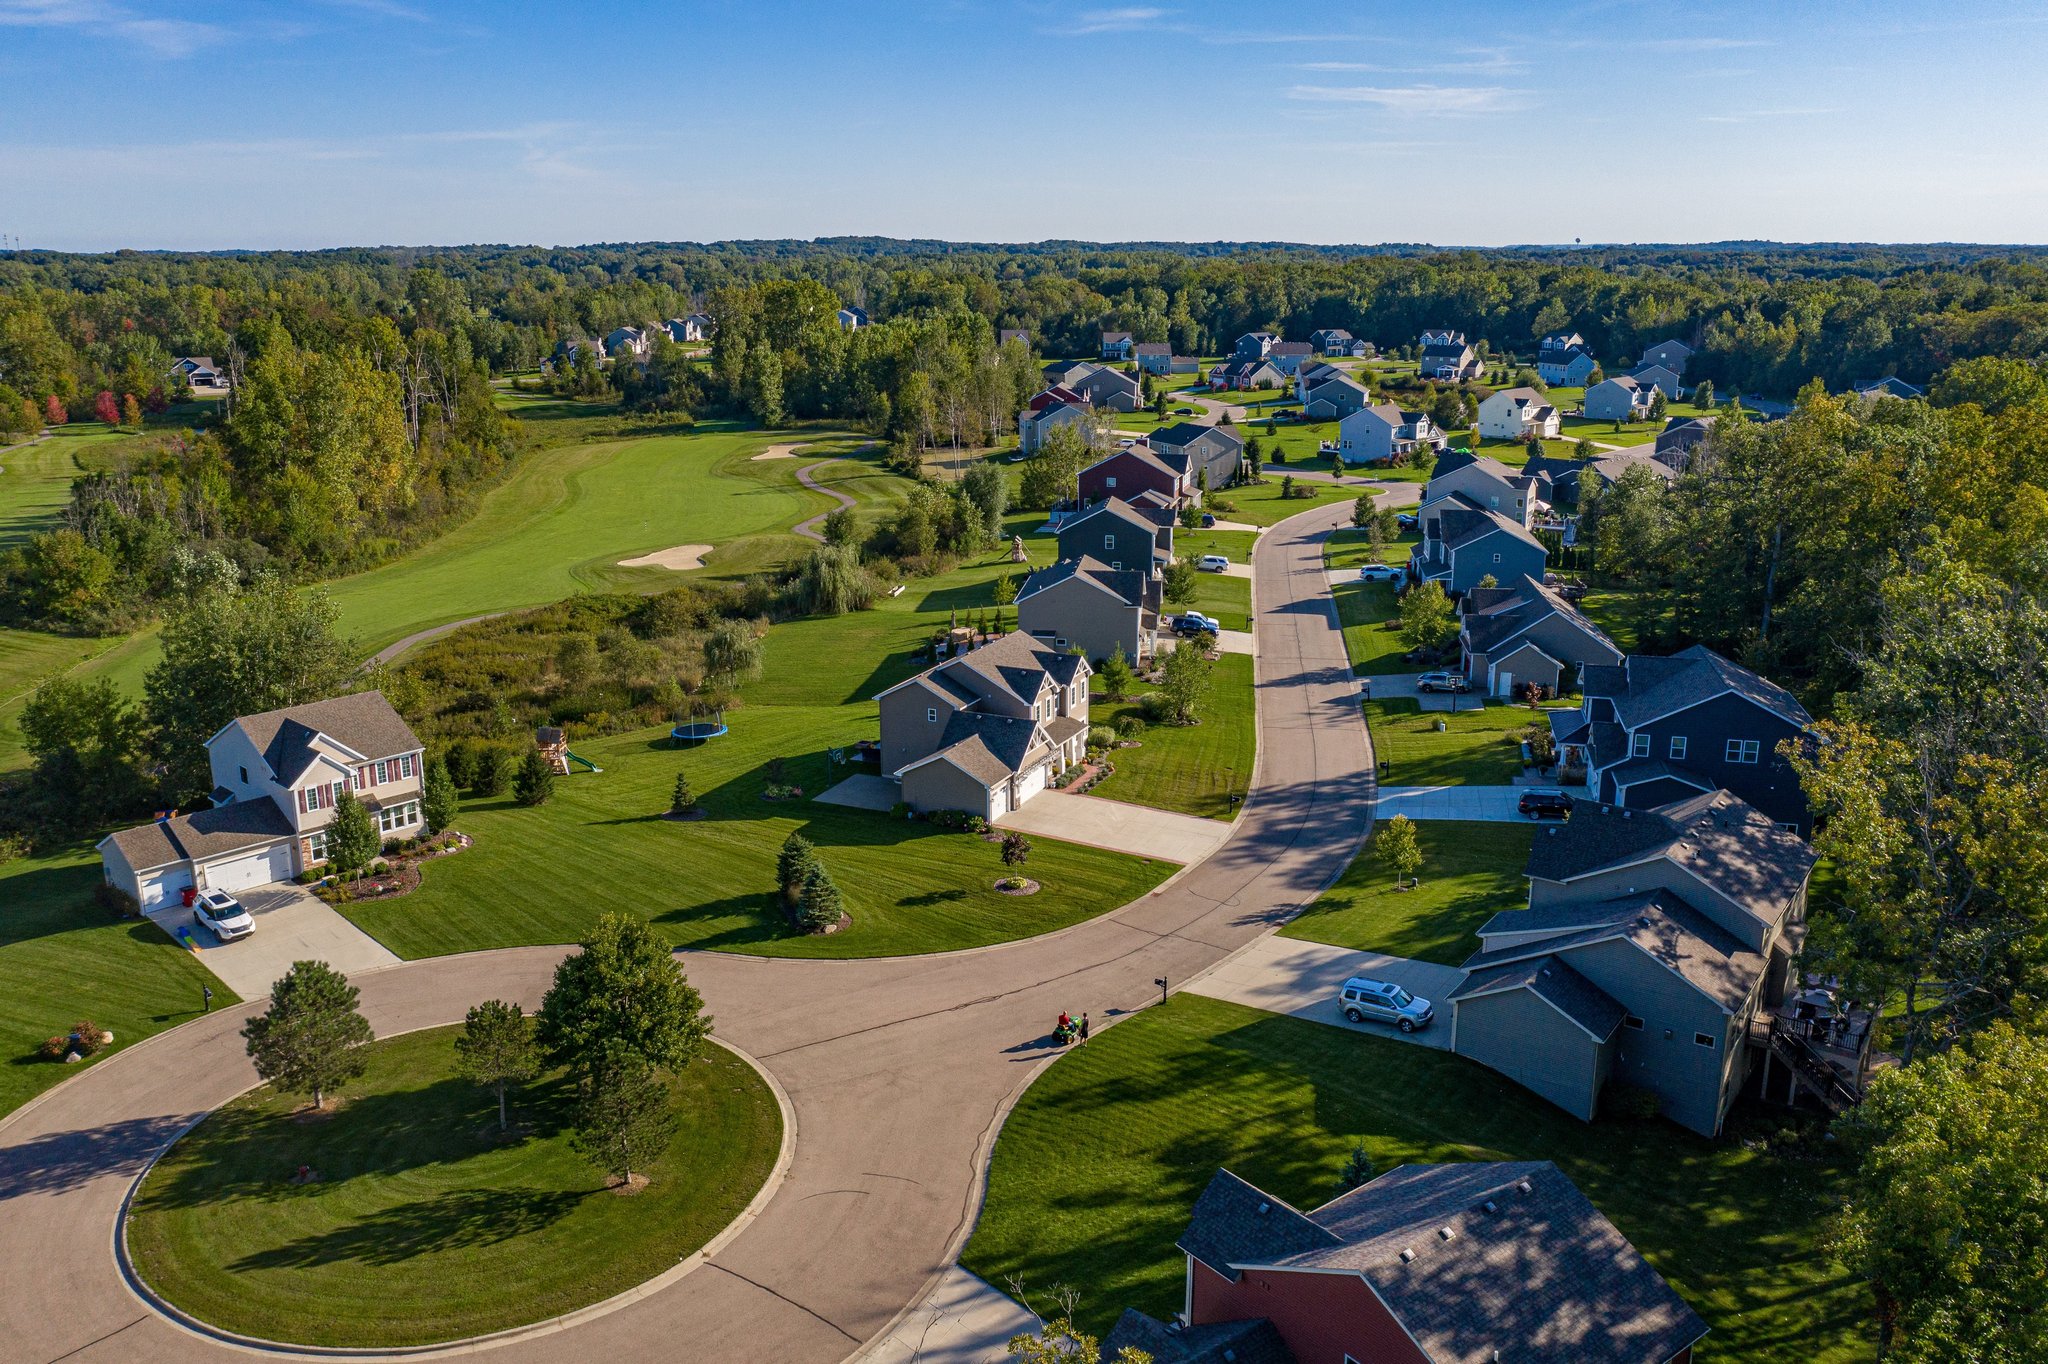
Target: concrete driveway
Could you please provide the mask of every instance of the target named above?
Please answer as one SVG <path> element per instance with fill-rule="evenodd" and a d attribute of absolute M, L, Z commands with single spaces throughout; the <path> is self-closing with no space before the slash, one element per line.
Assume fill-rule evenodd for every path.
<path fill-rule="evenodd" d="M 820 802 L 886 813 L 902 798 L 900 784 L 874 774 L 857 774 L 846 778 L 815 797 Z"/>
<path fill-rule="evenodd" d="M 854 1357 L 855 1364 L 998 1364 L 1008 1358 L 1007 1342 L 1015 1336 L 1037 1329 L 1037 1319 L 1015 1300 L 957 1265 L 946 1271 L 928 1297 L 890 1332 Z"/>
<path fill-rule="evenodd" d="M 1223 576 L 1250 579 L 1254 576 L 1252 566 L 1248 563 L 1232 562 L 1219 571 L 1219 575 Z"/>
<path fill-rule="evenodd" d="M 1376 801 L 1375 818 L 1386 819 L 1398 814 L 1414 820 L 1455 820 L 1493 822 L 1526 821 L 1516 808 L 1520 797 L 1527 787 L 1460 785 L 1424 787 L 1380 787 Z"/>
<path fill-rule="evenodd" d="M 1344 569 L 1328 570 L 1326 576 L 1329 584 L 1332 588 L 1360 581 L 1358 567 Z M 1398 588 L 1399 583 L 1385 583 L 1384 585 Z"/>
<path fill-rule="evenodd" d="M 1218 631 L 1218 648 L 1220 652 L 1227 654 L 1251 655 L 1255 653 L 1255 636 L 1251 631 L 1226 630 Z"/>
<path fill-rule="evenodd" d="M 1430 712 L 1477 709 L 1483 707 L 1484 697 L 1475 692 L 1456 694 L 1441 692 L 1421 693 L 1416 685 L 1420 672 L 1370 675 L 1361 679 L 1367 698 L 1379 700 L 1402 698 L 1417 700 L 1420 710 Z"/>
<path fill-rule="evenodd" d="M 1021 808 L 995 819 L 996 826 L 1136 855 L 1185 864 L 1201 861 L 1219 848 L 1232 835 L 1233 824 L 1096 797 L 1047 789 L 1025 802 Z"/>
<path fill-rule="evenodd" d="M 273 886 L 241 893 L 237 897 L 255 920 L 255 933 L 236 942 L 222 943 L 196 922 L 193 910 L 176 907 L 153 912 L 149 917 L 175 939 L 178 928 L 188 928 L 205 966 L 243 998 L 253 1000 L 267 996 L 273 983 L 299 960 L 321 960 L 347 975 L 399 963 L 399 958 L 329 906 L 298 886 Z"/>
<path fill-rule="evenodd" d="M 1362 1032 L 1369 1032 L 1442 1050 L 1450 1049 L 1449 996 L 1462 982 L 1464 973 L 1458 968 L 1275 936 L 1261 938 L 1186 987 L 1191 993 Z M 1352 1024 L 1342 1016 L 1336 994 L 1346 978 L 1359 975 L 1398 982 L 1415 995 L 1437 1004 L 1435 1022 L 1419 1032 L 1405 1035 L 1391 1025 L 1379 1023 Z"/>

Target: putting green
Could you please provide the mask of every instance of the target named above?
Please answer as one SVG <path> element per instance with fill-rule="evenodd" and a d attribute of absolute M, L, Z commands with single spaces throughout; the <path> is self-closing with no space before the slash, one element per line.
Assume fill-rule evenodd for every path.
<path fill-rule="evenodd" d="M 125 1236 L 134 1265 L 152 1290 L 193 1317 L 237 1334 L 301 1345 L 368 1348 L 432 1344 L 513 1328 L 600 1302 L 673 1268 L 732 1222 L 766 1181 L 780 1149 L 783 1121 L 769 1085 L 744 1060 L 713 1045 L 671 1085 L 678 1131 L 639 1194 L 621 1197 L 568 1143 L 570 1086 L 558 1075 L 525 1087 L 513 1099 L 514 1136 L 500 1140 L 492 1096 L 455 1075 L 452 1026 L 374 1043 L 369 1068 L 330 1117 L 299 1121 L 303 1101 L 260 1088 L 220 1109 L 172 1146 L 145 1178 L 129 1216 Z"/>

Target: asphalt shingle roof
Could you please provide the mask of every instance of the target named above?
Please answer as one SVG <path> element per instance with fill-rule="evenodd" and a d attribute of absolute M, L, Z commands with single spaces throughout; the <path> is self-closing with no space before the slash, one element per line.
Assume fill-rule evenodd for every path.
<path fill-rule="evenodd" d="M 1618 658 L 1622 653 L 1593 622 L 1535 579 L 1525 574 L 1512 587 L 1492 590 L 1494 595 L 1481 599 L 1482 588 L 1467 592 L 1464 626 L 1472 651 L 1484 654 L 1553 615 L 1567 622 L 1587 636 L 1608 646 Z M 1512 604 L 1505 604 L 1504 599 L 1512 599 Z"/>
<path fill-rule="evenodd" d="M 134 870 L 141 871 L 190 859 L 202 861 L 232 852 L 273 843 L 294 833 L 289 822 L 271 799 L 249 799 L 117 832 L 109 836 Z"/>
<path fill-rule="evenodd" d="M 934 756 L 948 760 L 989 786 L 1021 771 L 1034 746 L 1038 725 L 1033 720 L 960 710 L 951 716 Z"/>
<path fill-rule="evenodd" d="M 1526 990 L 1544 1000 L 1600 1041 L 1607 1041 L 1621 1025 L 1628 1011 L 1608 994 L 1555 955 L 1542 955 L 1523 961 L 1470 972 L 1451 997 L 1455 1001 L 1476 995 L 1517 989 Z"/>
<path fill-rule="evenodd" d="M 1085 555 L 1077 559 L 1066 559 L 1031 573 L 1015 599 L 1020 602 L 1071 579 L 1083 578 L 1114 595 L 1128 607 L 1142 607 L 1145 595 L 1145 574 L 1138 570 L 1114 568 L 1098 559 Z"/>
<path fill-rule="evenodd" d="M 373 690 L 239 718 L 235 721 L 284 784 L 294 782 L 316 759 L 310 744 L 313 734 L 321 734 L 368 759 L 382 758 L 420 749 L 422 744 L 381 693 Z"/>
<path fill-rule="evenodd" d="M 1792 693 L 1700 644 L 1668 657 L 1632 655 L 1621 668 L 1588 669 L 1583 683 L 1586 695 L 1611 699 L 1620 723 L 1631 729 L 1655 718 L 1700 704 L 1728 691 L 1748 699 L 1789 724 L 1803 729 L 1812 726 L 1812 717 Z"/>
<path fill-rule="evenodd" d="M 1658 890 L 1571 907 L 1573 912 L 1551 912 L 1554 907 L 1504 911 L 1484 924 L 1481 937 L 1518 932 L 1546 932 L 1546 923 L 1557 924 L 1555 934 L 1514 947 L 1482 948 L 1463 964 L 1468 973 L 1486 973 L 1551 955 L 1569 962 L 1572 951 L 1601 942 L 1624 940 L 1681 978 L 1728 1013 L 1739 1012 L 1768 966 L 1765 958 L 1673 892 Z M 1574 921 L 1592 921 L 1585 927 L 1573 927 Z"/>
<path fill-rule="evenodd" d="M 1297 1364 L 1269 1319 L 1260 1318 L 1173 1328 L 1129 1307 L 1101 1344 L 1100 1359 L 1113 1361 L 1127 1348 L 1143 1352 L 1156 1364 Z"/>

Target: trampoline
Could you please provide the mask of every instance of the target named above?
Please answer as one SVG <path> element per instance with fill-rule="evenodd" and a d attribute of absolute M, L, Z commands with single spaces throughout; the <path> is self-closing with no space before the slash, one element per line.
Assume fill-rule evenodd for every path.
<path fill-rule="evenodd" d="M 714 721 L 699 721 L 676 725 L 671 728 L 671 740 L 680 743 L 699 743 L 728 734 L 728 728 L 722 720 Z"/>

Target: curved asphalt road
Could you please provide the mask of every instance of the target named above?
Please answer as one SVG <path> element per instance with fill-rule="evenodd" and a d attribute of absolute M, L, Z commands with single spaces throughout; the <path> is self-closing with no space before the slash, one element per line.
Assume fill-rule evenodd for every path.
<path fill-rule="evenodd" d="M 716 1015 L 717 1033 L 775 1073 L 796 1112 L 795 1154 L 782 1187 L 750 1225 L 694 1271 L 668 1287 L 569 1329 L 481 1347 L 493 1361 L 688 1359 L 833 1364 L 888 1328 L 954 1260 L 978 1208 L 986 1157 L 1002 1118 L 1050 1053 L 1041 1042 L 1060 1009 L 1086 1010 L 1105 1022 L 1157 999 L 1156 976 L 1181 983 L 1282 922 L 1343 871 L 1367 829 L 1372 779 L 1368 740 L 1321 564 L 1321 537 L 1349 514 L 1341 504 L 1288 519 L 1262 537 L 1256 557 L 1259 766 L 1245 810 L 1220 850 L 1141 900 L 1103 917 L 1033 940 L 937 957 L 805 962 L 687 953 L 683 964 Z M 247 1356 L 166 1322 L 128 1290 L 112 1257 L 113 1228 L 131 1181 L 184 1126 L 254 1082 L 237 1031 L 251 1006 L 188 1023 L 96 1066 L 0 1124 L 0 1361 L 214 1361 Z M 537 947 L 425 960 L 359 975 L 363 1006 L 379 1034 L 458 1021 L 468 1003 L 498 995 L 536 1005 L 562 949 Z"/>

